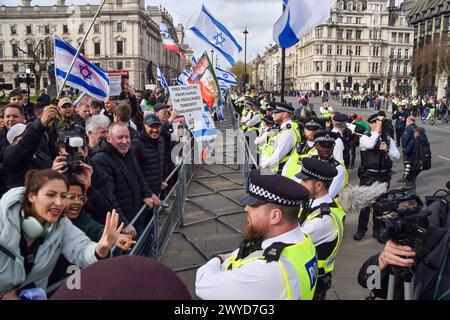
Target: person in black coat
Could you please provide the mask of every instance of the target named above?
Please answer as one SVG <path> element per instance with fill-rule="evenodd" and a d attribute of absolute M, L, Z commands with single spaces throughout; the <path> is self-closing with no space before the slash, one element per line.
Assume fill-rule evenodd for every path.
<path fill-rule="evenodd" d="M 26 172 L 32 169 L 43 169 L 50 168 L 52 164 L 50 156 L 43 152 L 39 152 L 39 146 L 47 127 L 55 117 L 57 112 L 56 108 L 52 107 L 46 107 L 41 118 L 36 120 L 27 126 L 23 124 L 16 124 L 8 131 L 7 138 L 10 145 L 5 149 L 3 157 L 5 187 L 8 189 L 24 185 L 24 180 Z"/>
<path fill-rule="evenodd" d="M 166 188 L 167 184 L 163 181 L 165 177 L 164 148 L 164 141 L 160 134 L 161 134 L 161 126 L 162 124 L 159 118 L 153 114 L 147 114 L 144 120 L 144 126 L 145 130 L 135 139 L 134 139 L 131 147 L 131 151 L 135 156 L 143 172 L 144 178 L 151 189 L 155 194 L 159 195 L 162 189 Z"/>
<path fill-rule="evenodd" d="M 409 116 L 409 112 L 404 110 L 402 106 L 400 106 L 393 114 L 392 119 L 395 120 L 395 126 L 394 124 L 396 136 L 396 141 L 397 147 L 400 147 L 400 141 L 406 126 L 406 120 Z"/>
<path fill-rule="evenodd" d="M 115 123 L 110 126 L 107 140 L 102 140 L 99 144 L 99 151 L 93 156 L 93 160 L 98 169 L 104 172 L 110 177 L 112 185 L 113 202 L 117 205 L 113 207 L 120 208 L 127 220 L 126 225 L 133 219 L 144 203 L 150 208 L 161 205 L 159 199 L 152 191 L 146 183 L 138 163 L 135 157 L 130 151 L 131 142 L 128 128 L 124 125 Z M 145 216 L 143 215 L 134 225 L 138 233 L 143 231 Z"/>

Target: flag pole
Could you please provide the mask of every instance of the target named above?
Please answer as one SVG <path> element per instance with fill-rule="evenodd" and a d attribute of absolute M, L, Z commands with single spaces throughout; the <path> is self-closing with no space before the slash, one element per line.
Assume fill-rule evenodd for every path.
<path fill-rule="evenodd" d="M 285 70 L 286 56 L 285 52 L 286 52 L 285 48 L 282 48 L 281 51 L 281 98 L 281 102 L 285 102 Z M 286 7 L 284 3 L 283 2 L 283 14 Z"/>
<path fill-rule="evenodd" d="M 86 39 L 100 12 L 106 1 L 107 0 L 102 0 L 102 1 L 90 25 L 81 42 L 75 55 L 72 60 L 71 64 L 68 70 L 65 78 L 64 81 L 61 86 L 57 96 L 57 99 L 59 99 L 63 91 L 65 85 L 72 70 L 76 60 Z"/>

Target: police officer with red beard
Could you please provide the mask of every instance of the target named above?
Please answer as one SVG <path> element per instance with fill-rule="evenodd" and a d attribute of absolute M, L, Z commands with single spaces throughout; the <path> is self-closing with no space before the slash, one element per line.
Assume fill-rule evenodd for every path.
<path fill-rule="evenodd" d="M 197 271 L 196 284 L 196 295 L 202 299 L 265 300 L 281 299 L 294 300 L 309 300 L 313 299 L 317 278 L 318 267 L 315 248 L 308 235 L 303 233 L 298 222 L 298 213 L 302 202 L 308 198 L 308 193 L 307 189 L 291 179 L 275 174 L 265 174 L 254 169 L 250 174 L 247 193 L 241 200 L 247 214 L 248 225 L 245 232 L 246 238 L 236 250 L 229 254 L 217 255 Z"/>

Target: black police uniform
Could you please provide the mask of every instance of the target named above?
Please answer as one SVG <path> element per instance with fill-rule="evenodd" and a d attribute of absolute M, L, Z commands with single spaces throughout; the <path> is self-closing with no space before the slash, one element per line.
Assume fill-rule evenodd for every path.
<path fill-rule="evenodd" d="M 380 151 L 380 146 L 382 142 L 390 143 L 390 136 L 384 137 L 380 135 L 374 148 L 369 150 L 361 150 L 361 165 L 358 171 L 358 176 L 360 179 L 360 186 L 370 186 L 376 182 L 387 183 L 389 188 L 391 177 L 391 171 L 393 166 L 393 162 L 389 157 L 387 152 Z M 370 215 L 370 207 L 366 207 L 360 210 L 358 225 L 358 230 L 354 237 L 355 240 L 361 240 L 365 233 L 366 233 Z M 373 224 L 373 233 L 374 237 L 378 238 L 380 226 L 378 219 L 374 215 Z M 379 114 L 373 114 L 368 119 L 368 123 L 375 121 Z"/>

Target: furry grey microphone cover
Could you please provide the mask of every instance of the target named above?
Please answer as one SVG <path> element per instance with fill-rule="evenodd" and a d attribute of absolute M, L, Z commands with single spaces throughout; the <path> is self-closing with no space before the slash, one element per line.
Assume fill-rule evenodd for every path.
<path fill-rule="evenodd" d="M 376 198 L 387 191 L 387 183 L 374 182 L 371 186 L 355 186 L 349 185 L 345 188 L 339 193 L 339 201 L 345 213 L 349 213 L 354 211 L 358 211 L 365 207 L 371 206 Z"/>

